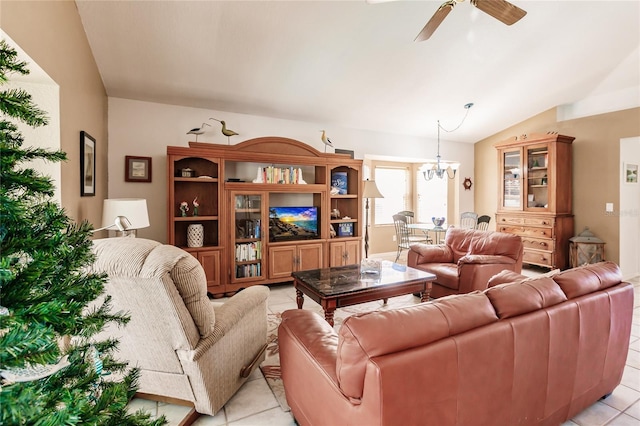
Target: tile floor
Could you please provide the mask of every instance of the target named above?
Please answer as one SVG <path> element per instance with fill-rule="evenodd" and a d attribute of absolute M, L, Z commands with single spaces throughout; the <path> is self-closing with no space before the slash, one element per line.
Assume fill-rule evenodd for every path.
<path fill-rule="evenodd" d="M 640 275 L 631 280 L 635 287 L 634 311 L 630 347 L 621 383 L 607 400 L 597 402 L 569 421 L 565 422 L 562 426 L 640 426 Z M 243 386 L 215 416 L 200 416 L 193 425 L 200 426 L 236 426 L 245 425 L 294 426 L 295 422 L 290 412 L 283 412 L 259 369 L 255 370 Z M 165 415 L 169 425 L 177 425 L 187 414 L 190 408 L 181 406 L 138 399 L 134 399 L 130 404 L 131 410 L 145 409 L 155 416 Z M 269 308 L 273 313 L 296 308 L 295 293 L 291 285 L 272 286 L 269 301 Z M 322 312 L 320 306 L 306 298 L 304 307 Z M 372 256 L 394 261 L 395 253 Z M 544 270 L 527 269 L 522 272 L 527 275 L 536 275 Z M 406 261 L 406 251 L 398 262 Z"/>

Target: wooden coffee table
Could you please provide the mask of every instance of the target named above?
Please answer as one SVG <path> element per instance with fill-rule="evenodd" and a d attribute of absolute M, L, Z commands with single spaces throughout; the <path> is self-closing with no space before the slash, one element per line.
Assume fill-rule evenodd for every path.
<path fill-rule="evenodd" d="M 338 308 L 382 299 L 386 302 L 388 298 L 406 294 L 413 294 L 420 293 L 422 302 L 427 301 L 436 275 L 387 261 L 382 261 L 381 274 L 361 274 L 360 265 L 354 265 L 294 272 L 293 275 L 298 309 L 302 309 L 305 295 L 321 305 L 324 311 L 326 320 L 330 325 L 334 326 L 334 311 Z"/>

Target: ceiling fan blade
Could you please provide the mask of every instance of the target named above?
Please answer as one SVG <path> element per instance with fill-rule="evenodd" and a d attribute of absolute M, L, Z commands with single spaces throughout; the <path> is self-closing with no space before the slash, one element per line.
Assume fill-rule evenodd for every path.
<path fill-rule="evenodd" d="M 525 16 L 527 12 L 520 8 L 505 0 L 471 0 L 471 4 L 473 5 L 482 11 L 499 20 L 507 25 L 511 25 L 515 23 Z"/>
<path fill-rule="evenodd" d="M 418 35 L 414 41 L 418 42 L 426 40 L 431 37 L 431 36 L 456 4 L 455 0 L 451 0 L 442 4 L 427 23 L 420 33 Z"/>

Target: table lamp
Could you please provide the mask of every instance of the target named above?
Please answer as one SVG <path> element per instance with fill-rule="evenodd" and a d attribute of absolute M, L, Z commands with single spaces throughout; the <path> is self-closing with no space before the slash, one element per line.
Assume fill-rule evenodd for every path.
<path fill-rule="evenodd" d="M 150 226 L 146 201 L 146 199 L 126 198 L 116 198 L 112 199 L 105 199 L 103 203 L 102 229 L 117 227 L 120 236 L 126 236 L 135 237 L 138 229 Z"/>
<path fill-rule="evenodd" d="M 367 179 L 364 182 L 363 192 L 363 196 L 366 200 L 365 207 L 366 212 L 365 217 L 365 234 L 364 238 L 365 246 L 365 258 L 368 258 L 368 250 L 369 246 L 368 242 L 369 238 L 368 234 L 369 210 L 369 198 L 384 198 L 377 187 L 374 181 Z"/>

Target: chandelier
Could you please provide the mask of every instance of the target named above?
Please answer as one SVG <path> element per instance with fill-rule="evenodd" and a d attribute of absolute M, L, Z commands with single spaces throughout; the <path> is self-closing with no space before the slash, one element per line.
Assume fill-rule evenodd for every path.
<path fill-rule="evenodd" d="M 457 127 L 450 131 L 448 131 L 441 126 L 439 119 L 437 122 L 438 129 L 437 138 L 437 149 L 436 162 L 426 162 L 422 168 L 424 179 L 428 181 L 432 179 L 436 176 L 442 180 L 445 176 L 451 179 L 455 179 L 456 172 L 460 165 L 460 162 L 449 162 L 441 160 L 440 149 L 440 129 L 444 130 L 448 132 L 452 132 L 460 128 L 466 118 L 470 108 L 473 106 L 473 103 L 469 103 L 463 106 L 467 111 L 461 122 Z"/>

